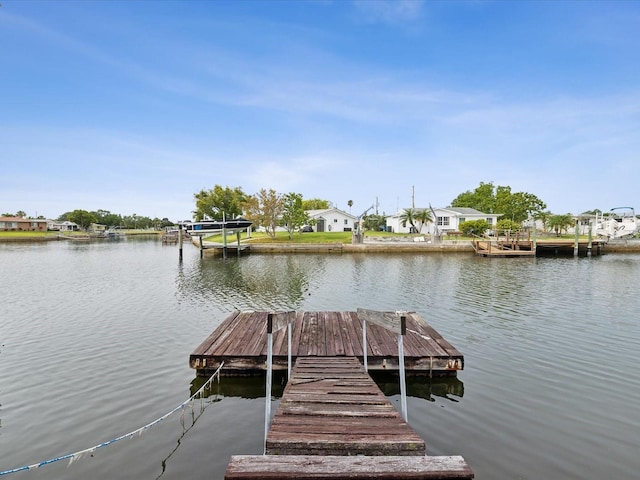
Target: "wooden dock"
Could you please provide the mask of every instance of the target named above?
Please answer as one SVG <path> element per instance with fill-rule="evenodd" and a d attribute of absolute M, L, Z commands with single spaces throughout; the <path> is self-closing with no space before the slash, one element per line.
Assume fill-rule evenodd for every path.
<path fill-rule="evenodd" d="M 231 313 L 190 355 L 190 366 L 197 370 L 198 375 L 207 375 L 215 371 L 220 364 L 224 362 L 223 375 L 240 375 L 265 373 L 267 350 L 267 312 L 246 311 Z M 363 364 L 363 322 L 356 312 L 339 312 L 320 311 L 316 312 L 286 312 L 274 313 L 275 317 L 294 314 L 291 337 L 291 354 L 294 360 L 300 357 L 357 357 Z M 444 375 L 453 375 L 464 368 L 464 356 L 416 313 L 406 312 L 406 334 L 404 338 L 404 361 L 407 374 Z M 399 367 L 397 334 L 377 325 L 366 323 L 366 345 L 368 369 L 375 371 L 397 371 Z M 273 333 L 273 370 L 286 370 L 288 365 L 288 337 L 286 328 Z"/>
<path fill-rule="evenodd" d="M 297 360 L 266 439 L 266 453 L 274 455 L 342 455 L 346 454 L 355 455 L 425 455 L 425 441 L 413 431 L 367 373 L 360 362 L 354 357 L 332 357 L 315 358 L 305 357 Z"/>
<path fill-rule="evenodd" d="M 406 422 L 380 390 L 355 357 L 328 357 L 318 358 L 302 357 L 297 360 L 266 438 L 265 455 L 241 455 L 232 457 L 225 475 L 225 480 L 276 479 L 470 479 L 475 475 L 461 456 L 425 457 L 425 442 Z"/>
<path fill-rule="evenodd" d="M 524 243 L 520 242 L 507 243 L 507 244 L 490 240 L 474 240 L 473 243 L 474 249 L 477 255 L 488 257 L 533 257 L 537 254 L 531 242 Z"/>
<path fill-rule="evenodd" d="M 599 239 L 590 241 L 586 240 L 579 240 L 576 244 L 576 240 L 557 238 L 555 239 L 551 238 L 549 239 L 538 239 L 536 242 L 536 250 L 538 255 L 551 255 L 555 256 L 562 255 L 567 256 L 576 255 L 585 256 L 589 254 L 596 256 L 602 254 L 606 241 Z"/>
<path fill-rule="evenodd" d="M 577 241 L 570 239 L 541 239 L 534 241 L 527 239 L 511 239 L 506 241 L 497 239 L 477 239 L 473 241 L 474 249 L 477 255 L 487 257 L 534 257 L 540 255 L 576 255 L 599 255 L 603 252 L 604 242 L 600 240 L 584 241 Z"/>

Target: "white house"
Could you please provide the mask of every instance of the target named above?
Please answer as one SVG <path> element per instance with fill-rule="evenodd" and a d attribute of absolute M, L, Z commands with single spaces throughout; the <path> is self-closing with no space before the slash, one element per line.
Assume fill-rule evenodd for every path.
<path fill-rule="evenodd" d="M 64 221 L 60 222 L 55 220 L 47 220 L 47 230 L 70 231 L 76 231 L 81 229 L 76 223 L 68 221 Z"/>
<path fill-rule="evenodd" d="M 464 221 L 486 220 L 491 227 L 495 226 L 501 214 L 487 214 L 471 208 L 453 207 L 442 208 L 428 209 L 431 217 L 435 217 L 433 222 L 429 222 L 423 226 L 420 232 L 412 232 L 432 235 L 436 233 L 436 227 L 438 234 L 446 234 L 449 232 L 460 231 L 459 225 Z M 387 230 L 398 233 L 411 233 L 411 226 L 407 223 L 405 227 L 402 224 L 402 217 L 405 210 L 403 209 L 393 215 L 386 217 Z M 426 209 L 420 208 L 416 208 L 415 210 L 419 212 Z"/>
<path fill-rule="evenodd" d="M 331 209 L 315 210 L 309 210 L 307 213 L 311 219 L 315 220 L 314 231 L 319 232 L 337 232 L 354 231 L 358 217 L 336 208 L 329 208 Z"/>

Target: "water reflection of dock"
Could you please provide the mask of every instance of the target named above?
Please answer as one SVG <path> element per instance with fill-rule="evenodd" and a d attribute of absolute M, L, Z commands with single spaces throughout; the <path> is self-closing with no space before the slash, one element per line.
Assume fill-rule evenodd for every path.
<path fill-rule="evenodd" d="M 444 377 L 440 376 L 431 378 L 423 376 L 412 376 L 407 379 L 407 397 L 421 398 L 428 401 L 434 401 L 435 397 L 453 400 L 464 397 L 464 384 L 459 378 L 450 376 Z M 205 399 L 211 396 L 222 398 L 232 398 L 255 399 L 264 398 L 265 394 L 264 378 L 260 376 L 230 376 L 222 377 L 219 382 L 214 382 L 210 389 L 203 390 L 202 394 Z M 370 372 L 371 377 L 386 396 L 401 394 L 397 375 L 393 373 L 379 372 Z M 273 381 L 272 396 L 275 400 L 281 397 L 287 380 L 285 371 L 274 372 Z M 191 383 L 190 395 L 194 394 L 206 381 L 206 377 L 196 376 Z"/>

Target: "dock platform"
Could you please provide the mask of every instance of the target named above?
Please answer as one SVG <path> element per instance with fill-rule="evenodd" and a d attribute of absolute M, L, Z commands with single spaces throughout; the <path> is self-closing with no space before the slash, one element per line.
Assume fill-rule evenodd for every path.
<path fill-rule="evenodd" d="M 590 255 L 599 255 L 603 253 L 604 242 L 601 240 L 581 241 L 577 241 L 569 239 L 540 239 L 534 242 L 530 239 L 516 239 L 505 240 L 489 239 L 475 239 L 472 243 L 475 251 L 477 255 L 485 257 L 503 258 L 520 257 L 532 257 L 546 255 L 575 255 L 583 256 Z"/>
<path fill-rule="evenodd" d="M 266 368 L 267 348 L 267 311 L 236 311 L 229 315 L 190 355 L 189 364 L 203 377 L 212 373 L 224 362 L 223 375 L 263 374 Z M 349 311 L 333 312 L 329 311 L 305 312 L 276 312 L 275 316 L 293 314 L 291 353 L 294 362 L 298 357 L 357 357 L 363 364 L 363 323 L 357 312 Z M 464 356 L 423 319 L 416 312 L 406 312 L 406 334 L 404 338 L 404 360 L 407 374 L 420 374 L 433 376 L 452 375 L 464 368 Z M 393 332 L 372 323 L 366 323 L 366 345 L 368 369 L 374 371 L 395 371 L 399 369 L 397 336 Z M 273 370 L 286 370 L 288 365 L 288 347 L 287 328 L 273 333 Z"/>
<path fill-rule="evenodd" d="M 497 242 L 490 240 L 474 240 L 473 243 L 474 249 L 477 255 L 487 257 L 535 257 L 536 251 L 531 242 L 522 243 L 522 242 L 517 243 L 513 242 L 509 244 Z"/>

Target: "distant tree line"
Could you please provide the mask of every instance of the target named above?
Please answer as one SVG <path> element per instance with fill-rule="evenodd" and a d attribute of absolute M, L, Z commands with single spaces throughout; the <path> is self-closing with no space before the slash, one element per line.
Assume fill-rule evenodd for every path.
<path fill-rule="evenodd" d="M 302 226 L 313 223 L 307 212 L 311 210 L 327 209 L 332 207 L 332 202 L 318 198 L 304 199 L 301 193 L 279 193 L 272 189 L 263 189 L 252 195 L 246 194 L 241 187 L 224 187 L 216 184 L 213 189 L 200 191 L 194 194 L 195 209 L 192 213 L 194 220 L 232 218 L 244 215 L 249 220 L 253 221 L 255 226 L 264 228 L 267 234 L 275 238 L 276 227 L 285 227 L 290 237 Z M 570 214 L 553 214 L 547 210 L 546 203 L 535 195 L 527 192 L 513 192 L 510 186 L 496 186 L 491 182 L 481 182 L 477 188 L 459 194 L 451 203 L 451 207 L 465 207 L 491 214 L 502 214 L 494 228 L 503 231 L 517 231 L 522 229 L 522 223 L 530 218 L 541 222 L 545 231 L 553 231 L 559 235 L 575 224 L 575 217 Z M 72 221 L 85 230 L 93 223 L 128 229 L 162 228 L 173 224 L 171 220 L 140 216 L 136 214 L 122 215 L 103 210 L 92 211 L 74 210 L 58 216 L 58 221 Z M 420 232 L 426 224 L 434 221 L 428 209 L 409 208 L 401 213 L 402 226 L 410 225 L 415 232 Z M 385 216 L 376 214 L 363 215 L 363 227 L 368 230 L 380 230 L 386 226 Z M 465 234 L 476 234 L 492 227 L 484 220 L 462 222 L 461 228 Z M 581 217 L 587 218 L 603 212 L 597 209 L 581 213 Z M 24 210 L 12 214 L 3 212 L 2 216 L 28 217 Z M 354 203 L 350 199 L 347 203 L 350 211 Z"/>
<path fill-rule="evenodd" d="M 174 223 L 166 218 L 161 219 L 142 216 L 136 214 L 128 215 L 124 215 L 116 214 L 106 210 L 89 211 L 79 209 L 64 213 L 57 218 L 58 221 L 69 221 L 75 223 L 85 230 L 89 228 L 92 223 L 104 225 L 110 228 L 117 227 L 125 229 L 161 229 Z"/>
<path fill-rule="evenodd" d="M 60 215 L 56 220 L 61 222 L 68 221 L 75 223 L 86 231 L 92 223 L 104 225 L 108 227 L 120 227 L 124 229 L 147 229 L 154 228 L 159 229 L 175 224 L 166 217 L 161 219 L 142 216 L 136 214 L 126 215 L 116 214 L 106 210 L 89 211 L 78 209 L 70 212 L 66 212 Z M 46 219 L 42 215 L 35 217 L 29 217 L 26 212 L 20 210 L 14 213 L 2 213 L 0 216 L 7 217 Z"/>

